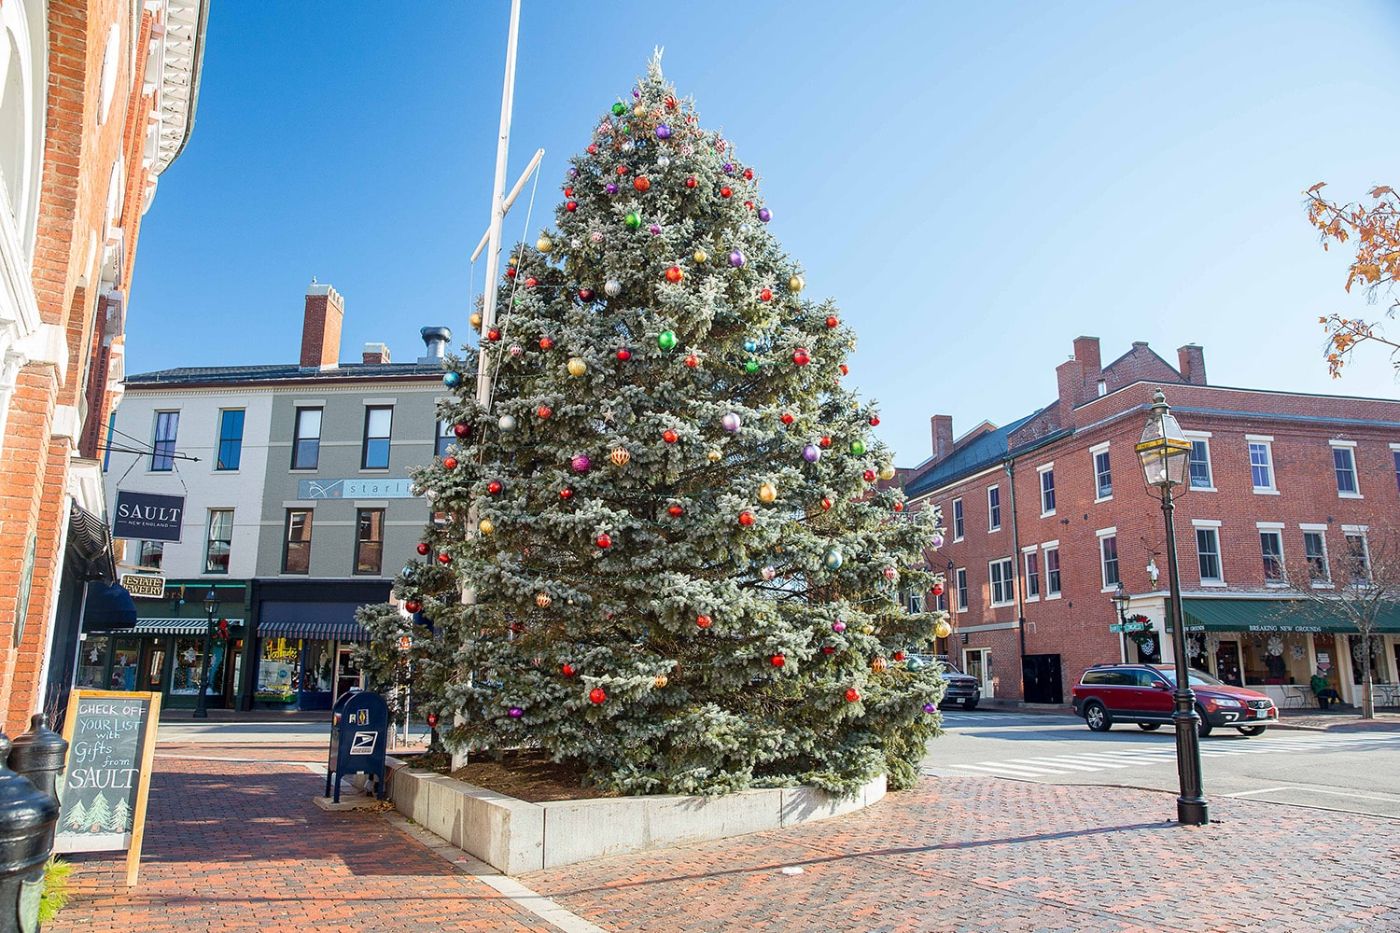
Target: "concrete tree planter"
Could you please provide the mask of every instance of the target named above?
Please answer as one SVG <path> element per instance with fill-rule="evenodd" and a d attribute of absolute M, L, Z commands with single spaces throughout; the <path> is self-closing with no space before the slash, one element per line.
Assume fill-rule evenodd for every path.
<path fill-rule="evenodd" d="M 754 789 L 720 797 L 668 795 L 603 798 L 531 803 L 434 773 L 410 770 L 401 760 L 389 758 L 389 796 L 398 811 L 422 827 L 510 876 L 604 857 L 791 826 L 844 814 L 868 807 L 886 795 L 886 781 L 883 775 L 869 782 L 854 796 L 842 799 L 813 788 Z"/>

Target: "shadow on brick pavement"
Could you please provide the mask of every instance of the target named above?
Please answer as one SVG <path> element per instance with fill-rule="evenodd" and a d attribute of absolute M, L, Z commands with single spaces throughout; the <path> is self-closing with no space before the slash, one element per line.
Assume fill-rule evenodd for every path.
<path fill-rule="evenodd" d="M 328 813 L 316 808 L 310 799 L 323 791 L 323 779 L 294 764 L 213 761 L 157 757 L 140 879 L 136 888 L 125 890 L 121 861 L 106 855 L 74 855 L 73 899 L 47 931 L 183 931 L 292 930 L 303 933 L 337 930 L 430 930 L 531 931 L 551 928 L 477 879 L 462 872 L 370 811 Z"/>

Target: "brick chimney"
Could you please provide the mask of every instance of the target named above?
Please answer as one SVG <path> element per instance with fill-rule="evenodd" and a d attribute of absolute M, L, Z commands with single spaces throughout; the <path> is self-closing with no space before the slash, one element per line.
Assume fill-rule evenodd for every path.
<path fill-rule="evenodd" d="M 338 363 L 344 310 L 343 299 L 330 284 L 318 284 L 313 280 L 306 293 L 300 364 L 302 368 L 333 369 Z"/>
<path fill-rule="evenodd" d="M 1072 358 L 1056 367 L 1059 402 L 1060 425 L 1071 424 L 1070 416 L 1073 409 L 1097 397 L 1098 393 L 1098 382 L 1103 378 L 1099 339 L 1095 337 L 1081 336 L 1074 339 Z"/>
<path fill-rule="evenodd" d="M 943 460 L 953 452 L 954 444 L 953 426 L 952 415 L 934 415 L 930 418 L 932 442 L 932 461 L 936 463 Z"/>
<path fill-rule="evenodd" d="M 1178 348 L 1179 371 L 1183 381 L 1187 384 L 1205 386 L 1207 382 L 1204 360 L 1203 349 L 1200 345 L 1189 344 Z"/>
<path fill-rule="evenodd" d="M 364 344 L 362 355 L 362 363 L 368 365 L 387 364 L 391 362 L 389 347 L 381 342 L 368 342 Z"/>

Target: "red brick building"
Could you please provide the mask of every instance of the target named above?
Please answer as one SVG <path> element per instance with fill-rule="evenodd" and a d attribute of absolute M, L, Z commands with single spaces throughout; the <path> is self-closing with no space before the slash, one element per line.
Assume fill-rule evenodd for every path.
<path fill-rule="evenodd" d="M 112 575 L 97 457 L 123 373 L 122 344 L 141 218 L 151 203 L 159 176 L 182 151 L 193 125 L 208 0 L 3 0 L 0 4 L 0 40 L 8 43 L 9 55 L 0 60 L 0 278 L 0 721 L 11 734 L 45 703 L 45 681 L 73 661 L 50 657 L 56 623 L 76 627 L 89 583 Z"/>
<path fill-rule="evenodd" d="M 932 457 L 907 473 L 904 486 L 913 506 L 941 508 L 947 539 L 933 559 L 948 581 L 942 597 L 955 631 L 945 648 L 983 683 L 984 696 L 1047 703 L 1066 703 L 1082 671 L 1092 663 L 1172 659 L 1166 628 L 1167 585 L 1163 519 L 1158 501 L 1149 495 L 1133 446 L 1140 439 L 1154 390 L 1160 386 L 1192 443 L 1190 487 L 1177 504 L 1176 525 L 1191 664 L 1229 681 L 1264 688 L 1285 706 L 1306 702 L 1305 684 L 1320 667 L 1349 701 L 1359 696 L 1361 638 L 1328 610 L 1308 610 L 1285 580 L 1286 568 L 1304 567 L 1324 592 L 1355 559 L 1365 561 L 1369 539 L 1400 524 L 1400 401 L 1315 395 L 1209 385 L 1202 347 L 1182 346 L 1174 367 L 1141 341 L 1105 367 L 1097 338 L 1079 337 L 1072 358 L 1057 367 L 1058 398 L 1004 427 L 984 422 L 955 438 L 950 416 L 932 416 Z M 1377 682 L 1400 682 L 1400 618 L 1385 617 L 1373 650 Z M 1131 597 L 1129 614 L 1146 616 L 1151 631 L 1129 636 L 1109 630 L 1120 619 L 1110 597 L 1120 581 Z"/>

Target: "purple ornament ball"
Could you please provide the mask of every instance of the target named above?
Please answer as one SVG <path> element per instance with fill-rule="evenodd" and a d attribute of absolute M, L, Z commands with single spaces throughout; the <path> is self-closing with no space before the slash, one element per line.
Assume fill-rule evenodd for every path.
<path fill-rule="evenodd" d="M 658 139 L 664 140 L 670 138 L 672 133 L 670 127 L 665 124 L 658 124 L 655 130 L 655 134 Z"/>
<path fill-rule="evenodd" d="M 523 709 L 516 707 L 511 707 L 508 712 L 509 716 L 514 719 L 520 719 L 523 715 Z"/>
<path fill-rule="evenodd" d="M 942 547 L 944 543 L 944 537 L 940 534 L 936 533 L 932 536 L 931 542 L 932 548 L 938 549 Z"/>
<path fill-rule="evenodd" d="M 572 179 L 578 178 L 578 169 L 571 167 L 568 172 L 568 176 Z"/>
<path fill-rule="evenodd" d="M 846 624 L 841 621 L 836 621 L 831 626 L 833 631 L 837 633 L 843 633 L 846 629 Z"/>
<path fill-rule="evenodd" d="M 821 456 L 821 449 L 815 445 L 811 444 L 807 444 L 803 450 L 803 457 L 806 462 L 811 463 L 815 463 L 819 461 Z"/>
<path fill-rule="evenodd" d="M 605 192 L 610 195 L 618 193 L 618 186 L 614 183 L 610 182 L 605 185 Z"/>
<path fill-rule="evenodd" d="M 770 221 L 772 216 L 771 211 L 765 207 L 759 209 L 757 213 L 758 219 L 762 222 L 766 223 Z"/>
<path fill-rule="evenodd" d="M 726 162 L 723 166 L 723 171 L 727 174 L 733 174 L 735 167 L 732 162 Z"/>
<path fill-rule="evenodd" d="M 742 424 L 741 418 L 737 413 L 729 412 L 722 417 L 722 425 L 725 430 L 731 433 L 738 432 Z"/>
<path fill-rule="evenodd" d="M 591 460 L 586 454 L 579 454 L 572 458 L 571 463 L 572 470 L 577 473 L 585 473 L 591 468 Z"/>
<path fill-rule="evenodd" d="M 634 88 L 632 91 L 632 96 L 636 99 L 640 99 L 640 90 Z"/>
<path fill-rule="evenodd" d="M 931 703 L 925 703 L 923 706 L 923 711 L 926 713 L 931 714 L 936 711 L 936 706 Z"/>
<path fill-rule="evenodd" d="M 649 228 L 649 232 L 653 235 L 660 235 L 662 231 L 661 225 L 656 224 L 652 224 Z"/>
<path fill-rule="evenodd" d="M 732 267 L 736 268 L 740 268 L 744 266 L 746 262 L 746 258 L 742 252 L 738 250 L 733 250 L 729 256 L 729 262 Z"/>

